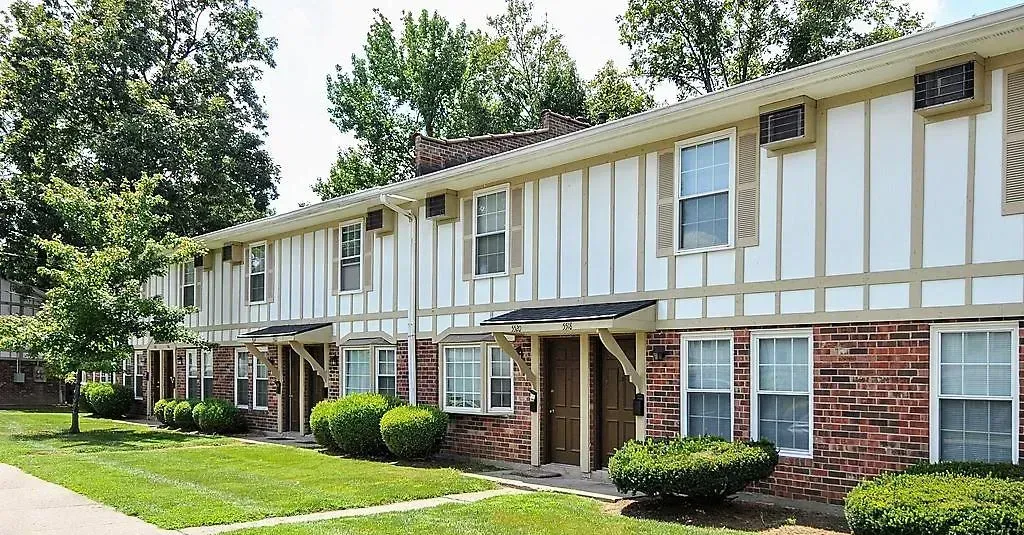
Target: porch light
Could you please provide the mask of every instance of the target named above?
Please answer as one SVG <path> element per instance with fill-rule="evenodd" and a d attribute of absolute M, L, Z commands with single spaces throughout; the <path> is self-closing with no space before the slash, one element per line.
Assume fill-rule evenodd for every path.
<path fill-rule="evenodd" d="M 666 359 L 667 350 L 663 347 L 656 347 L 652 350 L 655 361 L 662 361 Z"/>

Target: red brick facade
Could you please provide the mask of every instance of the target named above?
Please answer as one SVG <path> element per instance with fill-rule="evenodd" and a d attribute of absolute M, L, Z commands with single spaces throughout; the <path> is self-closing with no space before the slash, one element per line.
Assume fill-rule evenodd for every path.
<path fill-rule="evenodd" d="M 60 402 L 60 393 L 61 383 L 58 378 L 46 376 L 44 382 L 36 382 L 36 363 L 23 360 L 20 365 L 20 373 L 24 373 L 24 381 L 19 383 L 14 382 L 14 373 L 19 370 L 15 360 L 0 360 L 0 406 L 18 406 L 22 407 L 55 405 Z"/>

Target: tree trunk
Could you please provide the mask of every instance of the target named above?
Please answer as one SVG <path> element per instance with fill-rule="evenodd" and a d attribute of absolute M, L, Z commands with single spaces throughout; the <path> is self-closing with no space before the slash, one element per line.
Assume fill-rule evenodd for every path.
<path fill-rule="evenodd" d="M 73 394 L 72 405 L 72 421 L 69 433 L 74 434 L 80 433 L 79 417 L 79 413 L 81 390 L 81 385 L 83 377 L 83 372 L 80 370 L 76 372 Z"/>

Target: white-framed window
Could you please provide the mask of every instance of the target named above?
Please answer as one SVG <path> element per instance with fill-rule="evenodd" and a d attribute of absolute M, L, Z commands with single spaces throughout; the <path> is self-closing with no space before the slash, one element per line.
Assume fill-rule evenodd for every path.
<path fill-rule="evenodd" d="M 182 307 L 193 307 L 196 303 L 196 270 L 192 263 L 186 263 L 182 264 L 182 275 L 181 279 L 182 295 Z"/>
<path fill-rule="evenodd" d="M 343 224 L 340 229 L 339 236 L 340 259 L 339 288 L 341 292 L 350 292 L 359 291 L 362 287 L 362 258 L 363 222 L 359 220 L 351 223 Z"/>
<path fill-rule="evenodd" d="M 133 388 L 134 363 L 133 360 L 125 360 L 121 362 L 121 384 L 126 387 Z"/>
<path fill-rule="evenodd" d="M 136 400 L 143 400 L 144 390 L 144 378 L 146 366 L 146 352 L 136 352 L 134 358 L 133 390 Z"/>
<path fill-rule="evenodd" d="M 681 420 L 683 436 L 714 435 L 731 441 L 733 437 L 733 344 L 732 333 L 703 333 L 684 337 L 682 341 L 682 370 L 683 386 L 682 403 L 684 416 Z"/>
<path fill-rule="evenodd" d="M 381 394 L 393 396 L 397 396 L 397 369 L 396 350 L 393 348 L 375 348 L 377 361 L 376 368 L 377 373 L 376 378 L 376 391 Z"/>
<path fill-rule="evenodd" d="M 250 392 L 249 385 L 249 362 L 250 356 L 247 351 L 243 349 L 236 350 L 235 361 L 235 402 L 238 407 L 243 408 L 248 408 Z"/>
<path fill-rule="evenodd" d="M 372 363 L 372 348 L 367 348 L 344 349 L 343 376 L 343 395 L 358 393 L 371 392 L 373 388 Z"/>
<path fill-rule="evenodd" d="M 676 243 L 677 251 L 687 253 L 732 247 L 734 234 L 735 149 L 736 135 L 734 128 L 675 143 L 676 177 Z"/>
<path fill-rule="evenodd" d="M 930 457 L 933 462 L 950 461 L 1019 462 L 1019 332 L 1016 323 L 1005 323 L 941 324 L 931 327 L 930 361 Z"/>
<path fill-rule="evenodd" d="M 473 236 L 475 276 L 491 276 L 507 273 L 508 228 L 509 224 L 508 199 L 509 192 L 507 185 L 474 193 Z"/>
<path fill-rule="evenodd" d="M 767 439 L 774 443 L 782 455 L 811 458 L 813 450 L 813 340 L 812 331 L 804 329 L 752 332 L 751 339 L 751 436 L 756 439 Z"/>
<path fill-rule="evenodd" d="M 201 371 L 202 375 L 202 400 L 212 396 L 214 387 L 214 375 L 213 354 L 213 350 L 204 349 L 201 354 L 202 358 L 202 367 Z"/>
<path fill-rule="evenodd" d="M 267 243 L 252 244 L 249 249 L 249 303 L 261 303 L 266 301 L 266 263 Z"/>
<path fill-rule="evenodd" d="M 442 408 L 448 412 L 463 413 L 506 414 L 513 412 L 514 399 L 513 378 L 513 367 L 511 358 L 495 345 L 482 343 L 475 344 L 443 346 L 442 351 Z"/>
<path fill-rule="evenodd" d="M 253 355 L 252 362 L 254 372 L 253 377 L 253 403 L 252 405 L 255 410 L 267 410 L 269 406 L 269 375 L 267 366 Z"/>
<path fill-rule="evenodd" d="M 186 398 L 202 398 L 202 385 L 200 376 L 199 349 L 186 349 Z"/>

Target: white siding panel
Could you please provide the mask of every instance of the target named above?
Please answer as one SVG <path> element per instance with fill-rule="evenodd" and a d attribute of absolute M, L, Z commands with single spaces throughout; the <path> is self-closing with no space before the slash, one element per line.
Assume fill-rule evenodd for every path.
<path fill-rule="evenodd" d="M 538 299 L 548 299 L 558 297 L 557 292 L 559 264 L 559 244 L 557 231 L 559 222 L 559 177 L 549 177 L 541 180 L 539 184 L 539 234 L 544 237 L 538 243 Z"/>
<path fill-rule="evenodd" d="M 973 259 L 974 263 L 1019 260 L 1024 259 L 1024 214 L 1004 216 L 1001 212 L 1002 196 L 1002 151 L 997 148 L 1003 144 L 1003 128 L 1005 99 L 1003 84 L 1004 71 L 998 70 L 992 73 L 992 111 L 977 116 L 974 209 L 974 240 Z"/>
<path fill-rule="evenodd" d="M 486 278 L 485 278 L 475 280 L 473 287 L 474 291 L 473 302 L 475 304 L 489 304 L 490 300 L 492 281 L 494 279 Z"/>
<path fill-rule="evenodd" d="M 913 93 L 909 91 L 871 100 L 870 223 L 870 271 L 896 270 L 909 268 L 910 264 L 912 145 L 913 127 Z"/>
<path fill-rule="evenodd" d="M 366 293 L 366 309 L 367 313 L 376 313 L 380 311 L 382 284 L 381 270 L 383 253 L 382 240 L 381 236 L 375 234 L 372 239 L 373 245 L 372 287 L 370 291 Z"/>
<path fill-rule="evenodd" d="M 707 317 L 729 317 L 735 315 L 735 296 L 731 295 L 726 295 L 722 296 L 712 296 L 707 298 Z"/>
<path fill-rule="evenodd" d="M 775 292 L 765 292 L 763 293 L 745 294 L 743 304 L 744 315 L 748 316 L 763 315 L 770 315 L 775 313 Z"/>
<path fill-rule="evenodd" d="M 656 225 L 657 189 L 658 155 L 654 153 L 646 154 L 645 185 L 645 213 L 644 278 L 644 285 L 646 290 L 662 290 L 668 288 L 668 261 L 675 261 L 670 258 L 656 258 Z"/>
<path fill-rule="evenodd" d="M 826 229 L 826 275 L 863 273 L 864 229 L 865 131 L 865 102 L 860 102 L 828 110 L 827 135 L 832 142 L 827 143 Z"/>
<path fill-rule="evenodd" d="M 910 287 L 909 283 L 894 283 L 888 284 L 871 285 L 869 289 L 869 303 L 870 309 L 876 310 L 883 309 L 896 309 L 909 307 L 909 295 Z"/>
<path fill-rule="evenodd" d="M 308 232 L 303 235 L 302 250 L 302 272 L 301 270 L 303 284 L 302 305 L 302 318 L 309 318 L 313 317 L 314 294 L 314 264 L 315 252 L 314 233 Z"/>
<path fill-rule="evenodd" d="M 456 327 L 466 327 L 470 326 L 470 314 L 466 313 L 461 314 L 455 314 L 453 318 L 453 325 Z"/>
<path fill-rule="evenodd" d="M 408 310 L 410 298 L 410 270 L 401 267 L 410 265 L 410 238 L 412 231 L 412 224 L 408 219 L 403 216 L 399 216 L 398 231 L 395 238 L 396 244 L 396 259 L 390 269 L 398 270 L 398 286 L 396 290 L 398 293 L 398 310 Z M 422 275 L 417 273 L 418 283 L 422 282 Z M 391 273 L 389 269 L 387 276 L 391 278 Z M 429 287 L 430 282 L 426 285 Z"/>
<path fill-rule="evenodd" d="M 961 118 L 928 124 L 925 128 L 925 148 L 924 229 L 923 266 L 928 267 L 964 264 L 965 257 L 968 118 Z"/>
<path fill-rule="evenodd" d="M 783 156 L 783 166 L 782 233 L 782 270 L 781 279 L 789 279 L 810 277 L 814 276 L 815 256 L 815 180 L 815 172 L 816 158 L 813 150 L 788 154 Z"/>
<path fill-rule="evenodd" d="M 922 307 L 953 306 L 963 305 L 965 300 L 965 279 L 949 279 L 945 280 L 924 281 L 922 284 Z"/>
<path fill-rule="evenodd" d="M 444 331 L 452 326 L 452 316 L 450 315 L 443 314 L 435 316 L 436 328 L 436 332 L 440 333 Z"/>
<path fill-rule="evenodd" d="M 471 281 L 464 281 L 462 277 L 462 265 L 464 241 L 463 240 L 463 227 L 466 225 L 472 225 L 472 216 L 464 216 L 463 218 L 452 223 L 453 233 L 451 237 L 453 241 L 454 253 L 452 257 L 452 279 L 455 291 L 454 298 L 454 303 L 458 306 L 467 305 L 470 303 Z"/>
<path fill-rule="evenodd" d="M 615 166 L 614 253 L 614 274 L 613 289 L 615 293 L 633 292 L 637 290 L 637 263 L 638 245 L 637 241 L 638 225 L 638 173 L 639 157 L 616 162 Z"/>
<path fill-rule="evenodd" d="M 815 307 L 815 294 L 814 290 L 797 290 L 793 291 L 788 291 L 780 292 L 780 314 L 806 313 L 813 312 Z"/>
<path fill-rule="evenodd" d="M 492 279 L 492 292 L 491 303 L 504 303 L 509 301 L 510 283 L 510 277 L 500 277 Z"/>
<path fill-rule="evenodd" d="M 840 311 L 847 311 L 862 310 L 864 307 L 864 290 L 862 286 L 849 286 L 847 287 L 837 287 L 825 289 L 825 307 L 827 312 Z"/>
<path fill-rule="evenodd" d="M 453 263 L 455 261 L 453 235 L 455 223 L 437 225 L 437 252 L 436 275 L 435 279 L 437 287 L 437 307 L 448 307 L 453 305 L 453 286 L 456 278 L 461 278 L 461 263 L 458 270 L 454 270 Z"/>
<path fill-rule="evenodd" d="M 417 279 L 418 293 L 417 300 L 420 307 L 429 308 L 434 306 L 433 297 L 434 288 L 438 283 L 438 275 L 435 269 L 434 255 L 438 255 L 439 264 L 441 252 L 438 248 L 438 244 L 433 242 L 435 222 L 425 219 L 425 207 L 421 207 L 419 211 L 418 231 L 418 261 L 419 271 Z"/>
<path fill-rule="evenodd" d="M 664 320 L 669 318 L 669 310 L 670 302 L 667 300 L 659 300 L 657 303 L 657 314 L 656 316 L 658 320 Z"/>
<path fill-rule="evenodd" d="M 705 253 L 679 255 L 675 257 L 676 267 L 676 287 L 680 288 L 695 287 L 701 286 L 703 281 L 703 266 Z"/>
<path fill-rule="evenodd" d="M 611 277 L 612 254 L 611 246 L 613 218 L 611 212 L 611 163 L 589 168 L 589 179 L 588 222 L 587 228 L 588 236 L 588 295 L 606 295 L 611 293 Z M 617 226 L 620 221 L 615 221 Z"/>
<path fill-rule="evenodd" d="M 777 193 L 778 167 L 777 158 L 767 156 L 767 149 L 760 152 L 759 175 L 759 238 L 757 246 L 744 248 L 744 282 L 753 282 L 770 281 L 776 279 L 776 249 Z"/>
<path fill-rule="evenodd" d="M 434 332 L 433 323 L 434 325 L 434 316 L 421 316 L 417 317 L 418 329 L 417 327 L 418 332 L 425 333 L 429 333 Z"/>
<path fill-rule="evenodd" d="M 727 284 L 733 284 L 735 281 L 735 264 L 736 266 L 735 250 L 726 250 L 707 253 L 707 286 Z"/>
<path fill-rule="evenodd" d="M 582 171 L 575 171 L 562 175 L 560 202 L 561 211 L 560 224 L 561 233 L 560 254 L 560 297 L 577 297 L 581 296 L 582 253 Z"/>
<path fill-rule="evenodd" d="M 303 253 L 302 248 L 302 237 L 300 235 L 291 238 L 290 251 L 291 264 L 290 273 L 290 308 L 288 316 L 289 319 L 297 319 L 301 317 L 302 313 L 301 307 L 303 279 L 301 259 Z"/>
<path fill-rule="evenodd" d="M 395 295 L 394 280 L 395 252 L 396 254 L 395 239 L 395 234 L 382 236 L 380 240 L 381 248 L 381 265 L 380 284 L 379 288 L 380 294 L 380 310 L 383 312 L 389 312 L 394 310 L 394 301 Z"/>
<path fill-rule="evenodd" d="M 996 304 L 1019 303 L 1024 302 L 1024 275 L 1011 275 L 1007 276 L 984 277 L 972 279 L 972 290 L 973 304 Z"/>
<path fill-rule="evenodd" d="M 327 230 L 319 230 L 314 233 L 314 257 L 312 258 L 313 270 L 313 317 L 323 317 L 326 313 L 326 296 L 329 290 L 327 271 L 326 272 L 327 264 L 325 263 L 326 251 L 330 250 L 328 249 Z"/>
<path fill-rule="evenodd" d="M 696 319 L 702 317 L 702 298 L 687 298 L 683 299 L 675 299 L 675 319 Z"/>
<path fill-rule="evenodd" d="M 524 186 L 524 269 L 522 274 L 516 276 L 516 292 L 515 299 L 519 301 L 531 300 L 533 295 L 533 263 L 535 246 L 534 241 L 534 199 L 537 191 L 536 182 L 526 182 Z"/>

